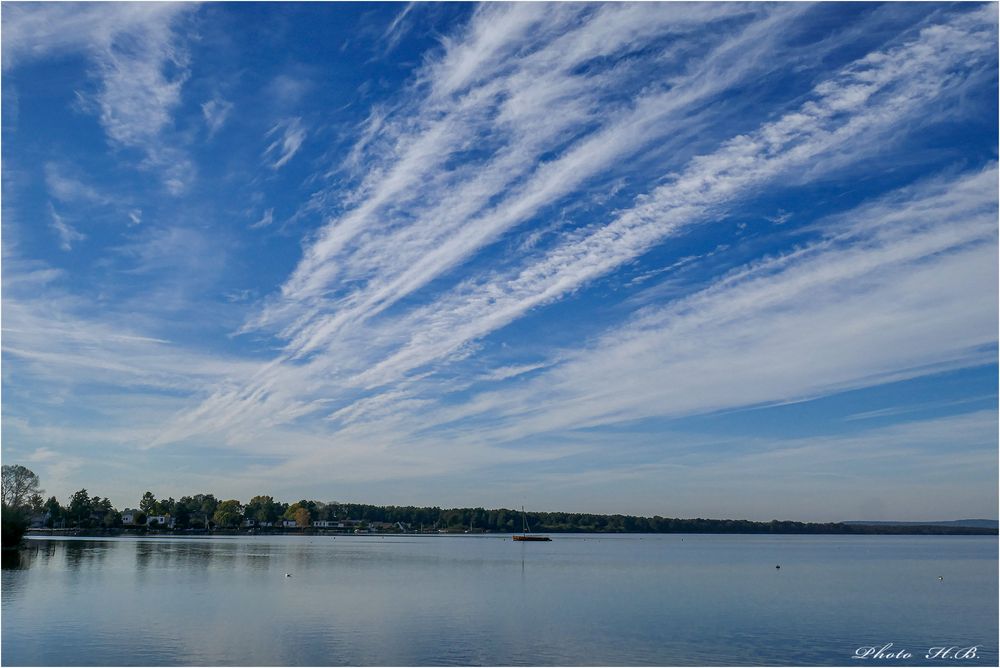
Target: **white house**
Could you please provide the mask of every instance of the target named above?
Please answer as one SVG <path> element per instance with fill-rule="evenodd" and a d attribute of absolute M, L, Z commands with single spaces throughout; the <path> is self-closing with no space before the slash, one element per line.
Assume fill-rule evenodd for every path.
<path fill-rule="evenodd" d="M 122 513 L 122 523 L 125 525 L 130 525 L 135 524 L 135 517 L 140 511 L 132 509 L 125 508 Z"/>
<path fill-rule="evenodd" d="M 147 517 L 147 526 L 151 527 L 155 524 L 160 528 L 165 527 L 173 529 L 175 522 L 174 518 L 168 515 L 151 515 Z"/>
<path fill-rule="evenodd" d="M 247 518 L 242 521 L 242 526 L 250 528 L 253 527 L 270 527 L 274 526 L 274 523 L 270 521 L 262 521 L 255 519 L 251 518 Z"/>

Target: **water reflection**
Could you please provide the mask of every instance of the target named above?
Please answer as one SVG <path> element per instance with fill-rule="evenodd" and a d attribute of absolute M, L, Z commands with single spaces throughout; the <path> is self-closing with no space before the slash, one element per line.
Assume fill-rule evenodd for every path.
<path fill-rule="evenodd" d="M 142 542 L 137 542 L 132 547 L 134 552 L 135 562 L 135 570 L 139 573 L 145 572 L 149 567 L 151 562 L 155 555 L 156 549 L 153 544 Z"/>
<path fill-rule="evenodd" d="M 841 648 L 876 634 L 912 644 L 931 634 L 974 645 L 996 635 L 996 540 L 935 542 L 927 539 L 752 537 L 686 537 L 686 543 L 670 536 L 644 539 L 557 540 L 550 544 L 525 546 L 494 538 L 327 539 L 311 538 L 53 540 L 31 541 L 32 549 L 4 557 L 1 662 L 5 665 L 448 665 L 582 665 L 799 663 L 841 665 L 850 657 Z M 59 628 L 61 643 L 43 643 L 38 628 Z M 985 648 L 979 664 L 995 662 L 997 648 Z M 944 583 L 923 577 L 926 570 L 948 575 Z M 772 569 L 779 553 L 783 567 L 779 578 Z"/>
<path fill-rule="evenodd" d="M 43 563 L 47 563 L 51 560 L 56 557 L 58 549 L 60 545 L 58 542 L 50 541 L 30 541 L 29 548 L 33 553 L 33 555 L 40 559 Z"/>
<path fill-rule="evenodd" d="M 45 564 L 57 555 L 58 548 L 57 542 L 28 541 L 25 545 L 13 550 L 2 550 L 2 570 L 22 570 L 30 568 L 35 560 L 40 560 Z"/>
<path fill-rule="evenodd" d="M 101 543 L 86 541 L 72 541 L 66 543 L 64 547 L 65 555 L 64 559 L 66 567 L 70 570 L 78 570 L 82 568 L 92 568 L 99 567 L 106 557 L 109 548 Z"/>
<path fill-rule="evenodd" d="M 31 551 L 24 549 L 16 549 L 12 550 L 2 550 L 2 569 L 6 570 L 27 569 L 30 565 L 30 560 L 32 557 Z"/>

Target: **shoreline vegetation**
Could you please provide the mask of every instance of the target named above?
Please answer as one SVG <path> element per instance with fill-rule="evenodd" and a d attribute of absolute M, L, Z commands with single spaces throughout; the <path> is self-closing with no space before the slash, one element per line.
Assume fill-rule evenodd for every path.
<path fill-rule="evenodd" d="M 106 497 L 91 496 L 85 488 L 73 493 L 65 506 L 54 496 L 44 500 L 37 475 L 22 466 L 3 466 L 3 547 L 17 547 L 25 534 L 98 536 L 119 535 L 298 535 L 395 534 L 418 535 L 465 534 L 515 534 L 521 531 L 521 512 L 510 509 L 415 507 L 315 501 L 305 499 L 289 504 L 261 494 L 244 503 L 236 499 L 220 500 L 210 493 L 161 500 L 147 490 L 138 501 L 138 508 L 117 510 Z M 527 512 L 527 522 L 537 533 L 594 533 L 617 534 L 635 533 L 790 534 L 972 535 L 998 535 L 997 526 L 968 526 L 990 523 L 982 520 L 946 523 L 891 523 L 764 521 L 695 518 L 645 517 L 628 515 L 552 512 Z"/>
<path fill-rule="evenodd" d="M 95 529 L 72 528 L 68 529 L 28 528 L 24 537 L 41 536 L 106 537 L 127 536 L 162 537 L 201 537 L 262 535 L 273 536 L 324 536 L 357 536 L 362 535 L 429 536 L 452 537 L 474 535 L 519 535 L 519 531 L 494 531 L 481 529 L 408 531 L 370 528 L 349 530 L 309 527 L 275 528 L 257 529 L 253 528 L 177 529 L 156 529 L 148 527 L 118 527 Z M 745 522 L 740 520 L 701 520 L 709 526 L 693 530 L 641 531 L 603 530 L 599 529 L 556 531 L 542 527 L 537 533 L 555 534 L 636 535 L 666 534 L 811 535 L 912 535 L 979 536 L 998 535 L 998 529 L 975 527 L 944 527 L 934 524 L 894 525 L 852 525 L 846 530 L 841 530 L 840 523 L 828 523 L 835 528 L 827 529 L 828 524 L 783 522 L 777 524 L 805 524 L 806 529 L 780 527 L 776 529 L 750 530 L 712 529 L 711 524 L 723 525 Z M 692 522 L 696 520 L 679 519 L 680 522 Z M 770 521 L 755 523 L 771 525 Z"/>
<path fill-rule="evenodd" d="M 192 517 L 186 513 L 153 515 L 143 519 L 141 512 L 133 517 L 133 523 L 83 523 L 76 526 L 36 527 L 28 529 L 28 534 L 71 535 L 336 535 L 381 534 L 432 535 L 515 534 L 520 530 L 520 511 L 506 509 L 418 507 L 300 501 L 293 504 L 280 504 L 270 514 L 275 518 L 268 521 L 268 512 L 260 510 L 261 497 L 255 497 L 255 501 L 243 506 L 243 512 L 228 519 L 215 513 L 206 522 L 203 516 Z M 650 517 L 554 512 L 526 512 L 528 522 L 535 532 L 557 534 L 563 533 L 646 534 L 672 533 L 759 534 L 998 535 L 998 528 L 961 526 L 943 524 L 817 523 L 789 521 L 758 521 L 723 519 Z M 289 505 L 285 512 L 277 513 L 283 505 Z M 185 497 L 175 505 L 197 497 Z"/>

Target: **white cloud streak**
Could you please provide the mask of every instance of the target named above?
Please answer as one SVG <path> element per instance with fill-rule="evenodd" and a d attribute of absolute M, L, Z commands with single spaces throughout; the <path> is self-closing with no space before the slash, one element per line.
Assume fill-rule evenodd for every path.
<path fill-rule="evenodd" d="M 402 11 L 396 15 L 384 32 L 381 38 L 381 50 L 383 57 L 396 48 L 400 41 L 410 29 L 410 22 L 407 18 L 415 6 L 415 2 L 408 2 Z"/>
<path fill-rule="evenodd" d="M 249 227 L 252 229 L 257 229 L 269 226 L 273 223 L 273 217 L 274 209 L 269 207 L 263 214 L 259 220 L 254 223 Z"/>
<path fill-rule="evenodd" d="M 74 3 L 70 2 L 38 5 L 10 5 L 5 9 L 3 17 L 4 38 L 2 47 L 3 51 L 4 69 L 10 69 L 16 65 L 60 53 L 110 48 L 118 35 L 144 30 L 152 23 L 169 21 L 180 11 L 187 11 L 183 3 L 119 3 L 112 6 L 92 3 Z"/>
<path fill-rule="evenodd" d="M 110 317 L 103 320 L 79 316 L 76 311 L 80 306 L 49 293 L 46 301 L 4 296 L 3 353 L 20 361 L 22 371 L 50 384 L 76 386 L 97 383 L 140 391 L 144 388 L 154 391 L 187 391 L 202 384 L 240 376 L 240 372 L 256 368 L 252 363 L 205 353 L 198 353 L 127 327 L 125 318 Z"/>
<path fill-rule="evenodd" d="M 267 133 L 268 137 L 277 134 L 278 138 L 272 141 L 265 150 L 263 155 L 266 160 L 270 161 L 270 167 L 276 171 L 289 162 L 300 149 L 306 137 L 307 133 L 299 117 L 294 117 L 283 121 L 277 124 Z"/>
<path fill-rule="evenodd" d="M 393 161 L 373 170 L 359 188 L 360 205 L 327 226 L 283 288 L 281 301 L 254 325 L 268 324 L 276 316 L 293 322 L 282 331 L 293 350 L 304 353 L 324 343 L 333 331 L 377 314 L 447 271 L 619 160 L 671 130 L 671 120 L 754 70 L 754 60 L 745 50 L 767 50 L 771 34 L 795 14 L 786 8 L 753 23 L 713 50 L 699 67 L 638 96 L 630 108 L 602 104 L 602 98 L 631 74 L 625 65 L 587 75 L 574 73 L 584 62 L 625 52 L 664 33 L 680 35 L 711 23 L 746 14 L 746 8 L 689 8 L 669 13 L 641 5 L 605 7 L 587 17 L 581 28 L 579 11 L 515 5 L 479 11 L 468 42 L 450 43 L 444 59 L 426 68 L 431 93 L 414 112 L 416 119 L 387 125 L 379 114 L 371 118 L 382 135 L 394 137 Z M 525 56 L 495 63 L 480 85 L 456 93 L 471 61 L 494 62 L 494 49 L 515 50 L 520 46 L 529 51 Z M 317 298 L 345 279 L 365 286 L 332 303 L 315 304 Z M 453 156 L 474 147 L 492 153 L 485 163 L 473 160 L 452 169 L 440 169 Z M 599 123 L 600 130 L 566 147 L 564 143 L 585 123 Z M 524 30 L 509 44 L 499 45 L 499 36 Z M 564 148 L 558 159 L 539 160 L 554 148 Z M 552 42 L 534 51 L 528 46 L 541 37 Z M 338 312 L 333 318 L 322 314 L 325 309 Z"/>
<path fill-rule="evenodd" d="M 172 125 L 172 113 L 180 103 L 182 87 L 188 76 L 187 53 L 178 46 L 173 26 L 177 19 L 195 6 L 188 3 L 54 3 L 14 5 L 5 8 L 3 19 L 3 44 L 4 68 L 56 53 L 83 52 L 89 57 L 99 84 L 92 100 L 107 137 L 114 146 L 139 148 L 145 153 L 144 166 L 162 173 L 165 186 L 174 194 L 183 193 L 194 169 L 185 154 L 161 136 Z"/>
<path fill-rule="evenodd" d="M 248 386 L 219 386 L 199 408 L 179 417 L 159 442 L 237 426 L 243 436 L 326 409 L 358 425 L 366 405 L 382 413 L 387 400 L 375 388 L 419 413 L 426 398 L 405 383 L 414 373 L 427 374 L 466 354 L 475 342 L 540 306 L 559 300 L 693 225 L 705 223 L 769 185 L 808 166 L 812 178 L 857 162 L 929 104 L 960 94 L 965 72 L 987 66 L 995 43 L 993 8 L 958 13 L 854 62 L 815 87 L 801 104 L 663 175 L 662 184 L 603 224 L 555 233 L 555 243 L 491 268 L 415 307 L 399 309 L 400 299 L 438 279 L 507 232 L 647 145 L 692 131 L 689 110 L 759 72 L 754 47 L 773 57 L 774 44 L 766 41 L 803 10 L 799 7 L 685 6 L 672 15 L 635 4 L 599 7 L 512 5 L 480 8 L 465 35 L 447 40 L 443 57 L 428 64 L 416 89 L 422 96 L 410 121 L 373 116 L 379 139 L 366 138 L 374 155 L 384 155 L 348 199 L 355 204 L 321 231 L 281 293 L 249 327 L 276 328 L 288 342 L 285 353 L 260 369 Z M 782 319 L 783 309 L 768 316 L 784 335 L 798 327 L 827 341 L 808 324 L 835 313 L 835 322 L 858 322 L 849 315 L 883 307 L 882 300 L 913 307 L 893 322 L 913 324 L 920 345 L 905 346 L 863 378 L 858 367 L 820 368 L 813 383 L 778 375 L 758 393 L 722 392 L 715 406 L 694 388 L 673 407 L 640 398 L 630 409 L 625 391 L 592 414 L 606 421 L 713 410 L 726 406 L 782 400 L 958 365 L 981 363 L 982 327 L 975 313 L 950 305 L 947 296 L 983 273 L 982 228 L 968 228 L 969 257 L 919 228 L 907 233 L 947 256 L 937 261 L 913 247 L 909 256 L 892 259 L 906 239 L 855 238 L 869 253 L 816 254 L 823 263 L 838 258 L 871 262 L 898 278 L 867 298 L 838 299 L 834 284 L 856 289 L 856 281 L 879 280 L 878 272 L 832 277 L 824 285 L 830 309 L 812 320 Z M 580 71 L 584 62 L 651 44 L 664 33 L 682 39 L 688 29 L 725 25 L 698 64 L 677 73 L 670 85 L 639 90 L 629 104 L 609 104 L 602 96 L 630 75 L 631 63 Z M 535 432 L 573 424 L 591 398 L 569 392 L 559 375 L 583 365 L 567 361 L 528 383 L 568 392 L 562 408 L 558 394 L 531 397 L 536 410 L 547 414 L 531 421 Z M 955 281 L 923 293 L 929 304 L 944 306 L 941 328 L 919 325 L 919 301 L 906 300 L 898 286 L 922 287 L 921 262 L 954 271 Z M 491 411 L 523 417 L 516 402 L 487 395 L 450 411 L 413 418 L 412 424 L 429 426 Z M 740 288 L 759 299 L 795 285 L 798 273 L 773 264 Z M 898 329 L 879 319 L 886 335 L 873 337 L 868 362 L 886 345 L 900 343 Z M 695 376 L 699 362 L 714 370 L 713 358 L 693 355 L 672 371 Z M 971 333 L 949 345 L 940 334 L 959 322 Z M 718 333 L 718 351 L 742 349 L 725 329 Z M 696 320 L 667 320 L 657 328 L 699 329 Z M 451 161 L 469 151 L 487 153 L 487 160 Z M 722 308 L 705 295 L 687 308 Z M 607 344 L 610 356 L 624 361 L 627 350 Z M 816 354 L 815 342 L 803 335 L 802 353 Z M 811 299 L 786 303 L 809 314 Z M 478 145 L 486 127 L 490 130 L 496 144 Z M 847 330 L 830 328 L 842 337 L 829 343 L 852 341 Z M 765 274 L 776 272 L 788 282 L 767 282 Z M 493 435 L 511 439 L 528 428 Z M 723 358 L 740 370 L 741 359 Z M 763 346 L 761 360 L 775 351 Z M 970 299 L 971 311 L 984 305 Z"/>
<path fill-rule="evenodd" d="M 625 328 L 610 332 L 591 348 L 577 353 L 527 387 L 481 396 L 454 410 L 446 419 L 465 419 L 480 413 L 504 425 L 492 437 L 502 440 L 536 432 L 589 427 L 650 417 L 674 417 L 740 407 L 793 401 L 955 368 L 995 362 L 997 303 L 996 166 L 983 171 L 955 179 L 925 183 L 829 221 L 827 238 L 797 251 L 740 269 L 709 288 L 663 309 L 646 312 Z"/>
<path fill-rule="evenodd" d="M 51 162 L 45 165 L 44 169 L 46 186 L 51 196 L 63 203 L 78 204 L 107 204 L 110 200 L 91 186 L 79 179 L 69 174 L 67 168 L 58 164 Z"/>
<path fill-rule="evenodd" d="M 203 116 L 209 131 L 209 137 L 214 136 L 224 125 L 233 107 L 232 103 L 218 97 L 201 104 Z"/>
<path fill-rule="evenodd" d="M 59 245 L 62 251 L 72 251 L 72 245 L 77 242 L 86 239 L 86 235 L 78 231 L 61 216 L 50 203 L 49 205 L 50 223 L 51 228 L 55 231 L 59 239 Z"/>
<path fill-rule="evenodd" d="M 972 511 L 987 516 L 998 500 L 995 486 L 997 414 L 993 409 L 913 421 L 846 434 L 816 434 L 795 438 L 761 438 L 748 434 L 731 437 L 708 437 L 682 432 L 657 432 L 657 441 L 670 446 L 657 448 L 655 454 L 627 442 L 589 463 L 589 469 L 546 473 L 524 471 L 521 477 L 536 498 L 539 490 L 558 490 L 549 497 L 538 501 L 558 508 L 559 497 L 580 493 L 586 500 L 582 507 L 595 512 L 649 513 L 648 508 L 664 508 L 663 514 L 684 517 L 728 517 L 767 520 L 778 518 L 809 521 L 954 519 Z M 622 465 L 637 450 L 643 453 L 642 464 Z M 715 490 L 706 497 L 704 489 Z M 629 495 L 620 494 L 627 487 Z"/>
<path fill-rule="evenodd" d="M 429 362 L 516 319 L 530 309 L 552 301 L 605 274 L 680 231 L 683 226 L 704 221 L 741 196 L 797 166 L 815 163 L 832 151 L 843 153 L 849 145 L 859 153 L 881 132 L 892 131 L 901 117 L 920 111 L 922 102 L 934 98 L 945 84 L 951 68 L 964 65 L 968 57 L 985 56 L 982 49 L 962 43 L 984 25 L 972 23 L 973 33 L 942 27 L 926 31 L 923 39 L 887 52 L 873 54 L 846 69 L 839 77 L 827 81 L 816 88 L 816 96 L 798 109 L 748 135 L 731 140 L 716 153 L 695 158 L 687 168 L 651 194 L 636 207 L 623 212 L 610 223 L 579 239 L 571 237 L 538 261 L 507 275 L 492 276 L 481 284 L 470 283 L 437 302 L 410 315 L 402 327 L 416 333 L 406 346 L 361 376 L 359 383 L 380 384 Z"/>

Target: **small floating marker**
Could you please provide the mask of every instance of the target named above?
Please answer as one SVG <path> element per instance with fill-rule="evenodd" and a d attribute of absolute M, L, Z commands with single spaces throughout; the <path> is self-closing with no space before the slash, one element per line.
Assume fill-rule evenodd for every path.
<path fill-rule="evenodd" d="M 938 576 L 938 580 L 941 581 L 943 581 L 943 576 Z"/>
<path fill-rule="evenodd" d="M 287 578 L 293 577 L 292 576 L 292 574 L 288 573 L 286 573 L 283 575 Z"/>
<path fill-rule="evenodd" d="M 781 567 L 780 565 L 776 565 L 775 567 L 776 569 L 780 569 Z"/>

